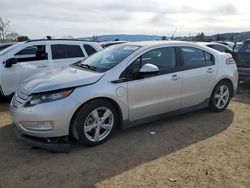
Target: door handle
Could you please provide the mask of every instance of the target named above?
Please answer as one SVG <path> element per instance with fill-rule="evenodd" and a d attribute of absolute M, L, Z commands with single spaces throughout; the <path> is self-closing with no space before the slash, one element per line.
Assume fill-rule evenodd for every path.
<path fill-rule="evenodd" d="M 209 68 L 207 71 L 207 73 L 213 73 L 214 72 L 213 68 Z"/>
<path fill-rule="evenodd" d="M 173 76 L 172 74 L 171 80 L 175 81 L 181 78 L 179 77 L 181 76 L 179 76 L 175 74 Z"/>
<path fill-rule="evenodd" d="M 36 67 L 40 68 L 44 68 L 49 66 L 47 65 L 39 65 Z"/>

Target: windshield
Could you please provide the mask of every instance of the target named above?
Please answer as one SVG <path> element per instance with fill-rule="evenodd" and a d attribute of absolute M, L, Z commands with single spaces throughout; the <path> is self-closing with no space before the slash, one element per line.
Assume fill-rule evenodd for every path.
<path fill-rule="evenodd" d="M 76 63 L 76 64 L 73 65 L 83 68 L 90 69 L 94 71 L 97 71 L 104 72 L 112 68 L 118 64 L 134 52 L 140 48 L 140 46 L 132 45 L 115 45 L 110 47 L 96 53 L 84 60 Z"/>
<path fill-rule="evenodd" d="M 5 50 L 0 51 L 0 56 L 7 54 L 7 53 L 16 48 L 23 44 L 23 42 L 21 42 L 16 44 L 15 44 L 4 49 Z"/>

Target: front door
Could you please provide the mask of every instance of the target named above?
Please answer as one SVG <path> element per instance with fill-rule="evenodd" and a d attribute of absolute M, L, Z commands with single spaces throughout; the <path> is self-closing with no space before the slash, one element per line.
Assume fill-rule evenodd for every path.
<path fill-rule="evenodd" d="M 47 52 L 48 52 L 48 46 L 44 45 L 30 45 L 32 46 L 28 46 L 16 53 L 15 53 L 13 57 L 17 59 L 17 64 L 13 64 L 12 67 L 6 68 L 6 72 L 5 70 L 4 75 L 2 78 L 3 82 L 2 83 L 3 90 L 5 91 L 5 95 L 8 95 L 14 93 L 21 83 L 24 80 L 30 76 L 38 72 L 45 70 L 49 68 L 49 64 Z"/>
<path fill-rule="evenodd" d="M 145 53 L 132 63 L 128 68 L 128 72 L 127 76 L 129 113 L 129 120 L 132 121 L 142 119 L 148 117 L 153 116 L 180 109 L 180 101 L 182 78 L 182 72 L 176 72 L 176 63 L 175 48 L 169 47 L 164 47 L 151 50 Z M 159 72 L 155 74 L 143 76 L 139 73 L 140 68 L 147 63 L 155 65 L 159 68 Z"/>

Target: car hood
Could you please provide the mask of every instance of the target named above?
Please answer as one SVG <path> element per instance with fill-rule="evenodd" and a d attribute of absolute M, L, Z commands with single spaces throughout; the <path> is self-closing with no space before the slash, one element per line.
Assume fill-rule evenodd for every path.
<path fill-rule="evenodd" d="M 91 71 L 78 69 L 70 66 L 60 68 L 56 68 L 33 75 L 24 81 L 21 85 L 22 90 L 25 90 L 28 94 L 44 92 L 55 90 L 80 86 L 92 84 L 98 81 L 104 74 L 104 73 L 93 72 Z"/>

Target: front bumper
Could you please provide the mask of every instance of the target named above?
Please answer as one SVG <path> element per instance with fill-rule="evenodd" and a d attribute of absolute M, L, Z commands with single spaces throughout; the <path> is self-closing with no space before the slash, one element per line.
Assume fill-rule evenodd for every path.
<path fill-rule="evenodd" d="M 70 121 L 77 107 L 77 102 L 70 96 L 64 99 L 52 102 L 40 104 L 30 107 L 25 107 L 15 108 L 11 102 L 10 108 L 10 112 L 12 121 L 18 128 L 23 134 L 35 137 L 46 138 L 57 137 L 68 136 L 69 134 Z M 36 125 L 36 122 L 53 122 L 53 129 L 49 130 L 36 130 L 36 127 L 31 127 Z M 28 125 L 30 129 L 27 129 Z"/>
<path fill-rule="evenodd" d="M 59 141 L 59 137 L 57 141 L 58 142 L 47 141 L 50 139 L 43 139 L 45 140 L 34 138 L 36 137 L 28 136 L 22 133 L 18 127 L 14 124 L 13 123 L 12 128 L 17 137 L 18 138 L 24 142 L 32 146 L 47 150 L 53 152 L 61 152 L 66 153 L 70 152 L 71 146 L 68 142 L 68 138 L 64 137 L 63 141 L 61 144 Z"/>

